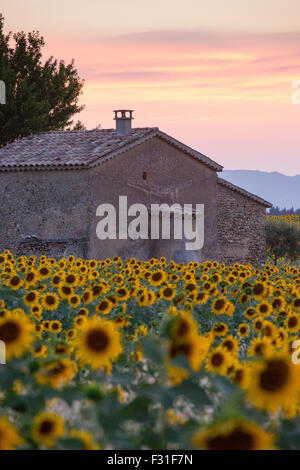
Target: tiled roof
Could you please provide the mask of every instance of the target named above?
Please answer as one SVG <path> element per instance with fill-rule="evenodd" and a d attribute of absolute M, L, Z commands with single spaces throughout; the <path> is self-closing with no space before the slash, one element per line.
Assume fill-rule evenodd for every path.
<path fill-rule="evenodd" d="M 273 207 L 271 206 L 273 205 L 269 202 L 252 193 L 251 193 L 240 187 L 235 185 L 234 184 L 223 179 L 218 177 L 217 181 L 219 184 L 224 186 L 233 191 L 235 191 L 241 194 L 246 197 L 247 197 L 264 206 L 267 208 Z"/>
<path fill-rule="evenodd" d="M 72 131 L 54 131 L 37 134 L 26 137 L 0 148 L 0 171 L 15 171 L 26 170 L 72 169 L 91 168 L 150 139 L 156 136 L 164 140 L 217 171 L 221 171 L 222 167 L 212 160 L 164 133 L 155 127 L 133 128 L 129 134 L 123 137 L 117 136 L 115 129 L 86 130 Z"/>

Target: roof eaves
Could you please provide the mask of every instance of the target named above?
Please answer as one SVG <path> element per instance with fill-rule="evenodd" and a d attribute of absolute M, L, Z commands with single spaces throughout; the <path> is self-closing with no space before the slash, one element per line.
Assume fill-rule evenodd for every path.
<path fill-rule="evenodd" d="M 256 195 L 247 191 L 241 187 L 237 186 L 230 182 L 219 177 L 218 176 L 217 182 L 222 185 L 247 197 L 264 206 L 268 208 L 272 207 L 272 203 L 271 203 Z"/>
<path fill-rule="evenodd" d="M 87 168 L 87 164 L 67 164 L 63 165 L 59 164 L 32 164 L 27 165 L 25 164 L 13 165 L 7 164 L 9 165 L 0 165 L 0 172 L 24 171 L 40 171 L 59 170 L 57 171 L 64 170 L 75 170 Z"/>

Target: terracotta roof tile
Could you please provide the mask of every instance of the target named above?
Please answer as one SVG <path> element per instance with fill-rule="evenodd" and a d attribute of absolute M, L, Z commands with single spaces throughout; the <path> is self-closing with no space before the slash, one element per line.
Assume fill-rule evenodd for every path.
<path fill-rule="evenodd" d="M 0 171 L 13 171 L 30 169 L 41 170 L 56 169 L 72 169 L 89 168 L 95 166 L 156 136 L 217 171 L 221 171 L 222 167 L 211 159 L 162 132 L 156 127 L 147 127 L 143 128 L 133 128 L 129 134 L 123 137 L 117 135 L 115 129 L 86 130 L 76 131 L 54 131 L 31 135 L 0 148 Z"/>
<path fill-rule="evenodd" d="M 94 160 L 102 158 L 109 153 L 120 149 L 134 143 L 150 134 L 155 128 L 134 128 L 130 134 L 124 137 L 117 136 L 115 129 L 86 130 L 78 131 L 54 131 L 37 134 L 26 137 L 0 148 L 0 167 L 2 170 L 7 169 L 23 169 L 35 167 L 40 170 L 43 167 L 88 167 Z"/>

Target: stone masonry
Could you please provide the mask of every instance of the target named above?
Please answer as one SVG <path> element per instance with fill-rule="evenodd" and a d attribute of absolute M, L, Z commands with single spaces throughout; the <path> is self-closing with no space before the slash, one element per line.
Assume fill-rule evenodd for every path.
<path fill-rule="evenodd" d="M 142 259 L 165 256 L 178 262 L 216 260 L 231 264 L 235 262 L 261 264 L 265 260 L 265 244 L 264 229 L 266 208 L 271 205 L 257 196 L 219 178 L 217 173 L 223 170 L 219 164 L 155 128 L 143 128 L 129 129 L 126 135 L 120 134 L 118 128 L 89 131 L 61 131 L 44 133 L 19 140 L 0 149 L 0 252 L 8 248 L 17 255 L 42 254 L 59 257 L 73 254 L 78 257 L 101 259 L 117 255 L 127 258 L 133 256 Z M 110 203 L 117 207 L 119 195 L 127 195 L 128 204 L 141 203 L 148 207 L 152 204 L 204 204 L 204 247 L 198 251 L 185 251 L 183 240 L 99 240 L 96 235 L 97 218 L 96 211 L 99 204 Z"/>

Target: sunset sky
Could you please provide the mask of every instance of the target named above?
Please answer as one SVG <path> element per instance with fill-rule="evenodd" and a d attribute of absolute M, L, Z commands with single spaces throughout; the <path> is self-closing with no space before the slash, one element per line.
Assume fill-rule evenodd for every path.
<path fill-rule="evenodd" d="M 84 92 L 80 101 L 87 106 L 77 117 L 90 129 L 100 123 L 102 127 L 114 127 L 112 110 L 119 108 L 135 109 L 134 127 L 155 126 L 212 158 L 228 169 L 255 169 L 280 172 L 290 175 L 300 174 L 300 105 L 292 104 L 292 82 L 300 79 L 300 0 L 183 0 L 84 0 L 1 0 L 0 12 L 5 16 L 5 31 L 39 30 L 46 40 L 45 59 L 50 55 L 68 61 L 73 57 L 80 76 L 85 79 Z"/>

